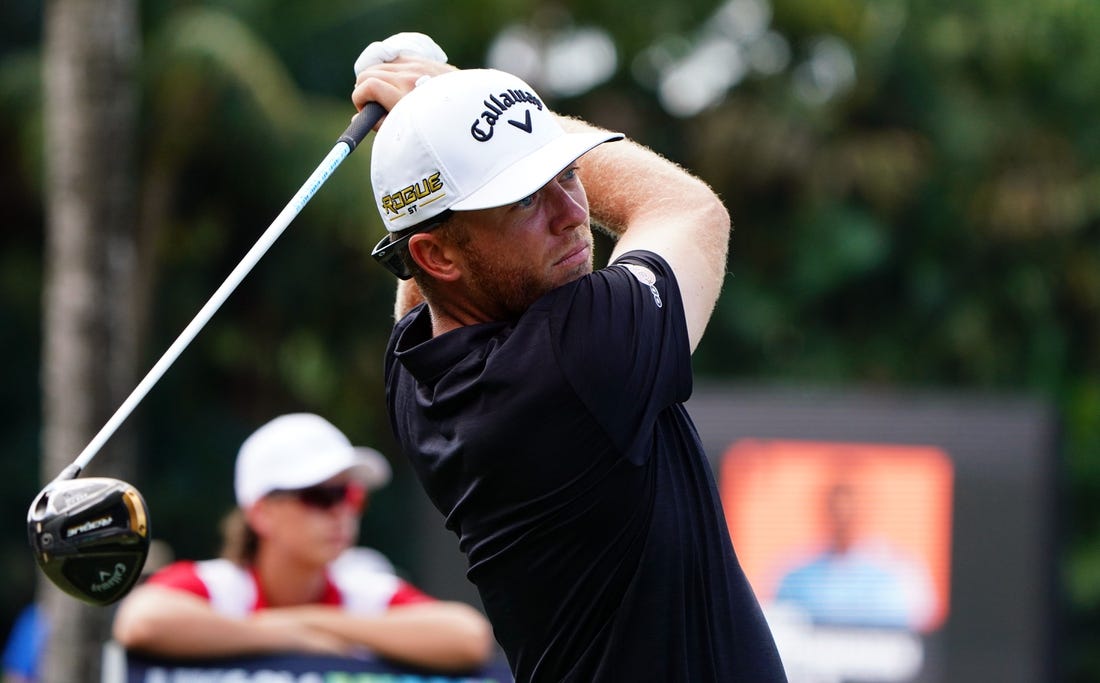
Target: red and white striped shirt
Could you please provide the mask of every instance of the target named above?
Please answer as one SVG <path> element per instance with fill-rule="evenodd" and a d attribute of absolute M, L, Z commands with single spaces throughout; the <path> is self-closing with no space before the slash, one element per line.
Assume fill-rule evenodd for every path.
<path fill-rule="evenodd" d="M 431 597 L 395 575 L 392 565 L 378 552 L 368 548 L 356 547 L 346 551 L 327 568 L 325 591 L 316 604 L 340 606 L 352 614 L 377 615 L 395 606 L 434 601 Z M 216 611 L 227 616 L 242 617 L 269 606 L 254 571 L 240 566 L 225 558 L 201 561 L 180 561 L 169 565 L 149 577 L 147 583 L 189 592 L 207 600 Z"/>

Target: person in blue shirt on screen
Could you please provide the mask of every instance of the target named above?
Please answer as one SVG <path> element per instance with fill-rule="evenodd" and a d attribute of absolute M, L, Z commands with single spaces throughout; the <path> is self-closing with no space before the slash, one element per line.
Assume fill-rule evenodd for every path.
<path fill-rule="evenodd" d="M 829 484 L 825 491 L 823 509 L 829 535 L 828 545 L 819 553 L 786 573 L 780 581 L 775 600 L 776 604 L 792 606 L 806 614 L 815 624 L 843 626 L 878 627 L 920 630 L 927 624 L 933 605 L 932 592 L 926 570 L 918 564 L 902 556 L 886 543 L 866 538 L 858 532 L 862 511 L 860 493 L 855 483 L 846 477 Z"/>

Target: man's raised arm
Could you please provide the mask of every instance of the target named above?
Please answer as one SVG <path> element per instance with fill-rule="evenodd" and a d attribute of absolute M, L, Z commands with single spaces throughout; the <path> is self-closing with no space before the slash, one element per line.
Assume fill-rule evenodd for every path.
<path fill-rule="evenodd" d="M 593 223 L 618 236 L 611 260 L 631 250 L 648 250 L 661 256 L 668 262 L 676 276 L 684 304 L 691 349 L 696 349 L 712 313 L 724 279 L 731 224 L 728 212 L 718 197 L 705 183 L 662 156 L 630 140 L 623 140 L 594 148 L 579 160 L 580 175 L 588 196 Z M 563 124 L 569 132 L 590 129 L 589 124 L 573 119 L 563 119 Z"/>

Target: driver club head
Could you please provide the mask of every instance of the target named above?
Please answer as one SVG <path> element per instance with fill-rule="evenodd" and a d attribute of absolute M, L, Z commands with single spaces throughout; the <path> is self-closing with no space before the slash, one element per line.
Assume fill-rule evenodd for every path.
<path fill-rule="evenodd" d="M 47 485 L 32 502 L 28 512 L 28 536 L 38 566 L 61 590 L 89 604 L 103 606 L 119 600 L 134 586 L 140 576 L 150 546 L 150 530 L 148 510 L 143 497 L 132 485 L 116 479 L 91 477 L 83 479 L 58 479 Z"/>

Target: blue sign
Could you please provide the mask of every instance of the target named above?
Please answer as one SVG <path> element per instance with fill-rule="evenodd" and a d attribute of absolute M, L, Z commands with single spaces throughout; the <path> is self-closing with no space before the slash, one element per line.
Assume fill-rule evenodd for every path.
<path fill-rule="evenodd" d="M 399 667 L 381 660 L 303 655 L 278 655 L 205 660 L 169 660 L 146 658 L 127 652 L 124 683 L 515 683 L 505 661 L 498 661 L 475 671 L 443 673 Z"/>

